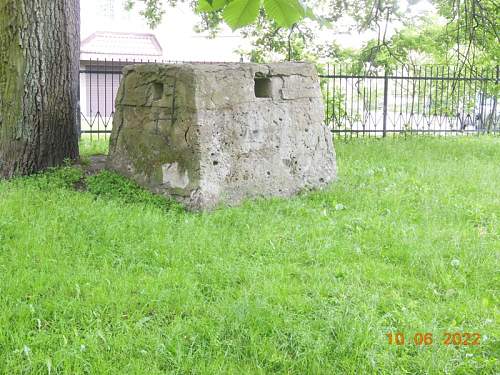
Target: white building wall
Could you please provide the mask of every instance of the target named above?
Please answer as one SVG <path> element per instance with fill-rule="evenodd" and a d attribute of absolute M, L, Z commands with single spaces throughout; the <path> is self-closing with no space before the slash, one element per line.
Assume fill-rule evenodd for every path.
<path fill-rule="evenodd" d="M 247 46 L 246 42 L 236 33 L 225 27 L 217 38 L 211 39 L 194 31 L 194 27 L 197 23 L 198 18 L 187 4 L 179 3 L 177 7 L 173 8 L 168 7 L 164 16 L 163 21 L 155 30 L 151 30 L 139 12 L 140 8 L 137 6 L 131 11 L 124 10 L 124 0 L 81 0 L 81 36 L 83 40 L 96 31 L 110 31 L 136 33 L 154 33 L 164 50 L 164 59 L 168 60 L 191 61 L 239 61 L 240 56 L 233 51 Z"/>

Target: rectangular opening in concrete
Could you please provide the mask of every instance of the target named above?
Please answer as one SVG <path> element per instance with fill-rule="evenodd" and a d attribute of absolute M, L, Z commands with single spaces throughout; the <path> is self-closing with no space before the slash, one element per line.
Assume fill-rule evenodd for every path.
<path fill-rule="evenodd" d="M 156 101 L 161 99 L 163 95 L 164 86 L 163 83 L 159 82 L 155 82 L 154 84 L 153 82 L 153 100 Z"/>
<path fill-rule="evenodd" d="M 272 82 L 270 78 L 256 77 L 255 78 L 255 94 L 256 98 L 271 98 L 272 96 Z"/>

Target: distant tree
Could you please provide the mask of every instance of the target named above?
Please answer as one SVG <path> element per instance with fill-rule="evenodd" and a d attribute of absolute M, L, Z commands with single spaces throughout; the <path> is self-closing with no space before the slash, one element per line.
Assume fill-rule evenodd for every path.
<path fill-rule="evenodd" d="M 479 63 L 494 66 L 500 64 L 500 2 L 497 0 L 434 0 L 440 15 L 444 17 L 447 21 L 445 31 L 446 35 L 450 37 L 448 41 L 448 47 L 454 52 L 451 56 L 457 61 L 463 64 L 471 66 Z"/>
<path fill-rule="evenodd" d="M 470 24 L 466 24 L 462 17 L 469 17 L 474 18 L 470 13 L 456 18 L 451 17 L 451 8 L 438 8 L 443 15 L 449 15 L 446 24 L 434 17 L 426 17 L 410 23 L 390 37 L 381 41 L 376 39 L 369 41 L 360 51 L 353 51 L 349 57 L 349 61 L 361 68 L 368 64 L 375 67 L 382 67 L 392 70 L 395 66 L 407 64 L 411 65 L 430 64 L 463 66 L 470 70 L 477 72 L 486 69 L 496 68 L 500 61 L 500 42 L 497 38 L 495 28 L 489 23 L 494 21 L 485 19 L 482 23 L 477 19 L 475 24 L 477 29 L 469 30 Z"/>
<path fill-rule="evenodd" d="M 270 56 L 280 56 L 289 59 L 311 58 L 318 56 L 334 58 L 346 53 L 334 43 L 317 43 L 315 32 L 317 28 L 334 23 L 344 16 L 354 19 L 357 31 L 372 30 L 377 32 L 377 38 L 369 43 L 364 50 L 364 58 L 391 59 L 396 62 L 399 55 L 406 53 L 400 49 L 403 42 L 418 43 L 418 38 L 411 40 L 417 33 L 410 30 L 413 19 L 408 19 L 400 7 L 401 2 L 397 0 L 208 0 L 167 0 L 168 5 L 175 5 L 179 2 L 188 2 L 194 11 L 201 15 L 202 21 L 198 27 L 198 31 L 208 31 L 214 35 L 220 29 L 220 25 L 224 22 L 234 29 L 240 28 L 243 35 L 253 40 L 252 50 L 246 54 L 254 61 L 264 61 Z M 480 59 L 484 62 L 489 59 L 492 64 L 498 64 L 500 51 L 499 44 L 499 19 L 500 3 L 496 0 L 430 0 L 437 9 L 438 15 L 447 20 L 446 28 L 440 29 L 436 37 L 441 38 L 432 41 L 432 35 L 422 35 L 425 42 L 438 45 L 440 54 L 447 58 L 447 62 L 475 63 Z M 143 14 L 151 25 L 156 25 L 164 12 L 160 0 L 128 0 L 129 7 L 140 1 L 145 4 Z M 394 37 L 388 34 L 387 24 L 399 22 L 410 26 L 402 33 Z M 422 0 L 408 0 L 409 5 L 415 5 Z M 433 27 L 426 27 L 426 32 L 431 31 Z M 410 48 L 402 48 L 409 52 Z"/>
<path fill-rule="evenodd" d="M 402 18 L 398 0 L 352 0 L 348 1 L 338 0 L 167 0 L 163 2 L 159 0 L 127 0 L 127 8 L 132 9 L 136 3 L 143 3 L 142 14 L 152 27 L 157 26 L 165 12 L 162 3 L 174 6 L 178 3 L 189 3 L 194 12 L 200 15 L 201 21 L 197 27 L 197 31 L 204 32 L 208 31 L 212 36 L 216 35 L 222 23 L 229 25 L 233 30 L 240 29 L 242 35 L 253 40 L 252 51 L 248 54 L 253 61 L 265 61 L 269 55 L 285 56 L 289 60 L 331 55 L 333 50 L 337 50 L 337 46 L 331 43 L 324 45 L 318 44 L 315 40 L 314 28 L 328 27 L 332 23 L 338 20 L 343 16 L 351 16 L 356 22 L 358 30 L 377 29 L 381 32 L 382 22 Z"/>
<path fill-rule="evenodd" d="M 0 0 L 0 177 L 8 178 L 18 175 L 30 174 L 48 167 L 59 165 L 66 159 L 76 159 L 78 155 L 78 122 L 77 112 L 78 104 L 79 30 L 79 0 Z"/>

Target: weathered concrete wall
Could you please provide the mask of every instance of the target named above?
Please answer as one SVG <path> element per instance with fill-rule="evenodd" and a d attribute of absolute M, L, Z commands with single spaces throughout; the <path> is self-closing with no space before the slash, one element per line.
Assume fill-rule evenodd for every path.
<path fill-rule="evenodd" d="M 262 196 L 290 196 L 302 190 L 323 187 L 336 178 L 335 156 L 330 132 L 323 124 L 323 104 L 316 71 L 313 65 L 300 63 L 264 65 L 250 64 L 214 64 L 142 65 L 126 67 L 118 96 L 110 149 L 109 168 L 132 178 L 155 192 L 173 196 L 192 209 L 210 209 L 220 203 L 235 204 L 246 198 Z"/>

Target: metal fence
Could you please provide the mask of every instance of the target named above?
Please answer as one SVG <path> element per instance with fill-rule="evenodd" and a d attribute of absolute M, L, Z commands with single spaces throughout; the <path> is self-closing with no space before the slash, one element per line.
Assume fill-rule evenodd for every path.
<path fill-rule="evenodd" d="M 499 69 L 487 70 L 479 70 L 462 66 L 402 66 L 391 71 L 379 72 L 356 71 L 353 67 L 344 65 L 334 66 L 327 65 L 325 74 L 321 75 L 323 92 L 326 106 L 326 117 L 325 122 L 331 129 L 334 134 L 348 136 L 386 136 L 390 134 L 423 134 L 446 135 L 491 133 L 500 135 L 500 107 L 498 103 L 499 91 Z"/>
<path fill-rule="evenodd" d="M 123 68 L 128 65 L 138 64 L 159 63 L 167 63 L 169 64 L 182 63 L 181 61 L 163 60 L 104 60 L 91 60 L 81 61 L 80 66 L 80 124 L 81 134 L 93 137 L 109 136 L 112 130 L 112 122 L 115 111 L 115 101 L 122 76 Z M 216 64 L 219 62 L 202 62 L 194 61 L 190 63 L 209 63 Z"/>
<path fill-rule="evenodd" d="M 464 67 L 438 66 L 403 66 L 392 71 L 380 72 L 357 71 L 352 67 L 343 65 L 335 66 L 328 65 L 320 76 L 325 105 L 325 123 L 335 136 L 384 136 L 392 134 L 432 134 L 437 135 L 478 134 L 487 133 L 500 134 L 499 69 L 480 71 Z M 115 101 L 124 66 L 136 63 L 151 63 L 157 61 L 138 61 L 90 60 L 82 62 L 80 73 L 80 95 L 81 133 L 93 136 L 106 136 L 111 133 Z M 160 61 L 166 63 L 179 63 L 175 61 Z"/>
<path fill-rule="evenodd" d="M 101 135 L 107 135 L 111 133 L 115 99 L 122 76 L 123 63 L 112 61 L 90 61 L 81 66 L 80 73 L 80 108 L 81 120 L 80 125 L 82 134 Z"/>

